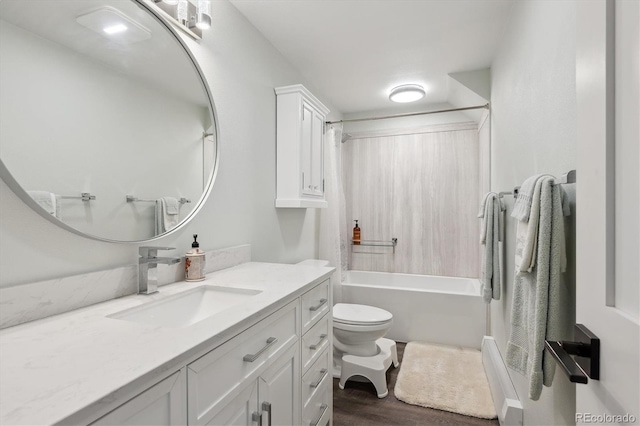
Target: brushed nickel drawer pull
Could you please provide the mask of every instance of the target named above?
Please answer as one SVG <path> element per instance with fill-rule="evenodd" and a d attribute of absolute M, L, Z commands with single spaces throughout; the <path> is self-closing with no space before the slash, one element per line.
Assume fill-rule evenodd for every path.
<path fill-rule="evenodd" d="M 320 372 L 321 374 L 321 375 L 318 380 L 310 384 L 310 387 L 314 388 L 318 387 L 323 380 L 327 375 L 328 374 L 328 370 L 323 368 Z"/>
<path fill-rule="evenodd" d="M 271 403 L 267 402 L 263 402 L 262 405 L 262 409 L 267 412 L 267 426 L 272 426 L 272 416 Z"/>
<path fill-rule="evenodd" d="M 315 350 L 322 345 L 323 341 L 327 338 L 327 334 L 321 334 L 320 336 L 320 340 L 315 344 L 309 346 L 309 349 L 314 350 Z"/>
<path fill-rule="evenodd" d="M 243 357 L 243 361 L 248 362 L 253 362 L 264 352 L 270 347 L 278 341 L 277 338 L 273 337 L 269 337 L 266 342 L 267 343 L 264 347 L 254 354 L 248 354 Z"/>
<path fill-rule="evenodd" d="M 322 419 L 328 408 L 328 404 L 323 404 L 319 407 L 321 408 L 321 412 L 317 419 L 316 420 L 311 422 L 310 425 L 311 426 L 318 426 L 319 423 L 321 419 Z"/>
<path fill-rule="evenodd" d="M 310 307 L 309 310 L 313 312 L 318 310 L 319 309 L 326 303 L 327 303 L 327 299 L 323 298 L 324 299 L 321 299 L 319 304 L 315 306 Z"/>

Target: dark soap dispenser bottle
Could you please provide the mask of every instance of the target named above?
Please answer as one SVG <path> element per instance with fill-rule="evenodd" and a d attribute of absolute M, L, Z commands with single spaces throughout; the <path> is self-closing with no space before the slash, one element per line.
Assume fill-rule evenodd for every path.
<path fill-rule="evenodd" d="M 361 237 L 361 233 L 360 229 L 358 225 L 358 220 L 355 220 L 355 226 L 353 229 L 353 238 L 352 238 L 354 246 L 355 245 L 360 245 Z"/>

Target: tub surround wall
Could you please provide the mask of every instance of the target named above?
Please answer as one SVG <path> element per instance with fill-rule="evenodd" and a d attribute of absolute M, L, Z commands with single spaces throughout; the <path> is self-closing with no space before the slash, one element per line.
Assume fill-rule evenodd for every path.
<path fill-rule="evenodd" d="M 343 145 L 343 171 L 348 220 L 359 219 L 362 240 L 389 240 L 399 238 L 395 252 L 389 247 L 351 246 L 350 251 L 350 269 L 357 270 L 478 278 L 479 271 L 479 222 L 477 218 L 479 194 L 479 153 L 477 124 L 472 122 L 361 134 L 353 133 L 353 138 Z"/>
<path fill-rule="evenodd" d="M 574 1 L 518 1 L 513 4 L 512 15 L 502 38 L 503 42 L 492 65 L 491 162 L 491 188 L 495 191 L 508 191 L 533 174 L 548 173 L 558 176 L 576 167 L 577 142 L 576 137 L 575 44 L 576 6 Z M 567 425 L 575 423 L 575 385 L 569 382 L 560 369 L 556 369 L 553 385 L 549 388 L 545 387 L 538 402 L 528 399 L 528 380 L 520 374 L 509 369 L 510 376 L 524 405 L 524 425 Z M 491 302 L 491 331 L 504 358 L 510 328 L 513 291 L 515 237 L 515 220 L 509 216 L 513 207 L 513 197 L 505 197 L 507 209 L 505 248 L 506 258 L 506 277 L 501 300 Z M 572 299 L 571 305 L 566 306 L 570 318 L 575 318 L 575 189 L 573 185 L 563 185 L 571 201 L 571 214 L 566 225 L 568 268 L 565 277 Z"/>
<path fill-rule="evenodd" d="M 96 272 L 4 288 L 0 288 L 0 329 L 13 326 L 92 305 L 112 299 L 137 293 L 138 265 L 129 265 L 122 267 Z M 206 272 L 209 273 L 251 261 L 251 245 L 244 245 L 225 249 L 206 252 Z M 158 265 L 157 271 L 160 286 L 184 280 L 184 257 L 180 263 L 172 265 Z"/>

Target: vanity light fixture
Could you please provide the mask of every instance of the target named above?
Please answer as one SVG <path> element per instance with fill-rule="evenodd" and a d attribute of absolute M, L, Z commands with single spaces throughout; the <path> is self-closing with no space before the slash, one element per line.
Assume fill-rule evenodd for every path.
<path fill-rule="evenodd" d="M 212 23 L 211 12 L 211 0 L 152 0 L 155 7 L 176 27 L 195 39 L 198 40 L 202 38 L 202 31 L 210 28 Z"/>
<path fill-rule="evenodd" d="M 128 16 L 119 10 L 109 6 L 105 6 L 76 16 L 76 21 L 81 25 L 117 43 L 125 45 L 136 43 L 151 38 L 151 31 Z"/>
<path fill-rule="evenodd" d="M 389 99 L 394 102 L 401 103 L 405 103 L 417 101 L 425 96 L 425 91 L 423 87 L 419 85 L 415 84 L 407 84 L 399 86 L 392 89 L 389 94 Z"/>
<path fill-rule="evenodd" d="M 196 27 L 200 29 L 209 29 L 211 26 L 211 4 L 210 0 L 198 0 L 197 7 Z"/>
<path fill-rule="evenodd" d="M 179 0 L 177 3 L 177 12 L 176 10 L 177 15 L 176 17 L 179 23 L 186 25 L 189 20 L 188 7 L 188 1 L 186 0 Z"/>

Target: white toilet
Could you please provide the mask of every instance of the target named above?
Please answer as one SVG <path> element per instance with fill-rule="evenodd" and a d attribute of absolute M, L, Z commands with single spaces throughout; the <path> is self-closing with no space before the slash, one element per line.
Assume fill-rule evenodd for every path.
<path fill-rule="evenodd" d="M 388 395 L 386 373 L 392 362 L 395 367 L 399 366 L 395 341 L 383 338 L 392 326 L 394 316 L 386 310 L 371 306 L 356 304 L 337 303 L 333 307 L 333 351 L 334 377 L 340 378 L 339 387 L 343 390 L 346 381 L 352 378 L 357 379 L 363 377 L 374 384 L 379 399 Z M 328 261 L 322 260 L 308 259 L 297 264 L 302 265 L 319 267 L 328 266 Z"/>
<path fill-rule="evenodd" d="M 363 377 L 370 381 L 375 387 L 379 398 L 385 398 L 388 394 L 386 372 L 392 362 L 396 368 L 399 364 L 397 354 L 396 345 L 393 340 L 383 338 L 389 330 L 393 322 L 393 315 L 387 311 L 376 307 L 364 305 L 339 303 L 333 306 L 334 360 L 334 377 L 340 377 L 339 388 L 343 389 L 348 379 Z"/>
<path fill-rule="evenodd" d="M 376 344 L 376 340 L 385 336 L 391 327 L 393 320 L 392 314 L 385 310 L 371 306 L 356 304 L 336 303 L 333 308 L 333 317 L 334 347 L 340 352 L 358 356 L 374 356 L 379 352 Z"/>

